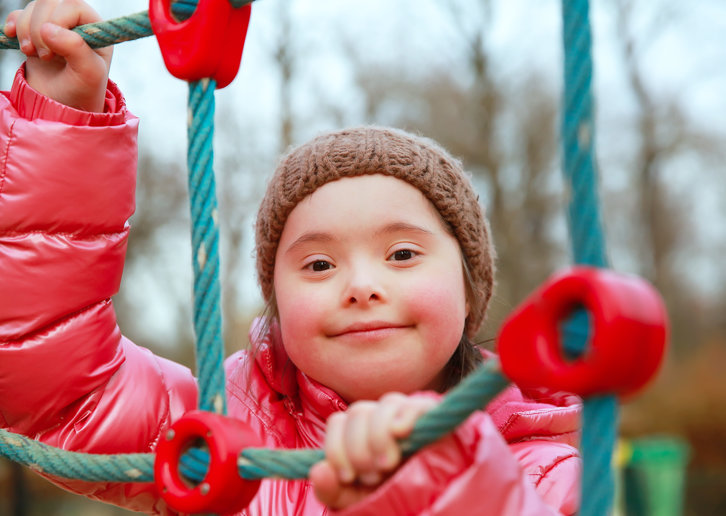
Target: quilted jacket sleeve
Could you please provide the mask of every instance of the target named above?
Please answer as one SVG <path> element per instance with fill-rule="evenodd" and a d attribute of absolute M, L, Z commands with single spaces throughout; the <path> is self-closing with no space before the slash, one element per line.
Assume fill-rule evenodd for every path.
<path fill-rule="evenodd" d="M 0 95 L 0 426 L 56 446 L 77 451 L 108 453 L 152 451 L 164 426 L 196 405 L 196 384 L 189 370 L 160 358 L 124 339 L 117 326 L 111 298 L 119 289 L 129 229 L 128 220 L 134 209 L 137 119 L 130 114 L 117 87 L 109 81 L 105 113 L 87 113 L 66 107 L 36 93 L 25 81 L 23 68 L 18 70 L 11 92 Z M 138 509 L 151 510 L 157 499 L 147 486 L 116 486 L 59 481 L 72 490 Z"/>
<path fill-rule="evenodd" d="M 357 516 L 385 514 L 404 514 L 434 516 L 473 514 L 485 516 L 558 516 L 576 514 L 579 503 L 579 481 L 581 462 L 577 449 L 572 446 L 575 437 L 572 422 L 578 418 L 579 406 L 571 404 L 555 407 L 529 402 L 522 405 L 535 409 L 518 411 L 504 405 L 504 401 L 516 400 L 517 388 L 510 388 L 501 396 L 503 408 L 495 412 L 500 420 L 501 413 L 508 412 L 507 423 L 519 428 L 504 430 L 505 437 L 489 412 L 475 412 L 450 435 L 416 453 L 410 458 L 385 482 L 362 501 L 342 511 L 335 512 L 335 516 Z"/>
<path fill-rule="evenodd" d="M 388 514 L 404 514 L 434 516 L 473 514 L 485 516 L 535 516 L 576 514 L 578 504 L 580 460 L 576 449 L 565 443 L 534 439 L 514 444 L 507 444 L 487 413 L 477 412 L 451 435 L 415 454 L 389 479 L 367 498 L 343 511 L 335 512 L 336 516 L 356 516 Z"/>

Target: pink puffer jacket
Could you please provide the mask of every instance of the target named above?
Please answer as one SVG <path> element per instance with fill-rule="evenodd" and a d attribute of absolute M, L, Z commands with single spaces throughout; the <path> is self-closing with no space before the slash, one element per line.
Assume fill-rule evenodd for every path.
<path fill-rule="evenodd" d="M 196 405 L 196 382 L 189 370 L 133 344 L 120 334 L 110 299 L 119 288 L 129 228 L 128 220 L 134 209 L 137 120 L 128 112 L 117 86 L 109 84 L 105 114 L 89 114 L 65 107 L 39 95 L 26 84 L 22 67 L 10 92 L 0 96 L 0 134 L 2 154 L 0 184 L 0 426 L 68 450 L 102 453 L 152 452 L 167 426 Z M 570 514 L 576 512 L 580 463 L 575 447 L 580 406 L 576 397 L 559 394 L 530 399 L 511 386 L 482 412 L 475 413 L 455 433 L 412 457 L 370 497 L 339 514 L 351 515 L 515 515 Z M 347 407 L 338 395 L 293 368 L 274 330 L 266 335 L 254 357 L 239 351 L 227 360 L 229 414 L 254 428 L 268 448 L 321 447 L 326 417 Z M 308 481 L 265 480 L 245 515 L 320 515 L 329 512 L 315 498 Z M 158 514 L 171 513 L 151 484 L 94 483 L 54 478 L 54 482 L 77 493 L 136 510 Z"/>

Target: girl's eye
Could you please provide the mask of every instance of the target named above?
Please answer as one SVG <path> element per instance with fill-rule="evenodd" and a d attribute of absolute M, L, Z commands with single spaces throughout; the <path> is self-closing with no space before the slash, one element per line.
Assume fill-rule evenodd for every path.
<path fill-rule="evenodd" d="M 403 261 L 412 259 L 417 253 L 409 249 L 403 249 L 395 251 L 391 256 L 391 259 L 395 261 Z"/>
<path fill-rule="evenodd" d="M 316 260 L 305 267 L 315 272 L 321 272 L 326 271 L 332 268 L 332 264 L 330 262 L 323 260 Z"/>

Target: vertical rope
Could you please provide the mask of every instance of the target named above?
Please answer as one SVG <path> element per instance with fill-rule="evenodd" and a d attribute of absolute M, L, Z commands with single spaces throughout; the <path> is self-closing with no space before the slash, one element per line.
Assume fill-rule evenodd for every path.
<path fill-rule="evenodd" d="M 215 99 L 214 94 L 216 83 L 212 80 L 205 79 L 189 83 L 188 155 L 189 183 L 192 229 L 192 256 L 194 279 L 194 310 L 193 317 L 196 336 L 196 354 L 200 409 L 222 414 L 226 413 L 225 380 L 223 365 L 224 349 L 221 333 L 222 328 L 220 305 L 219 260 L 218 245 L 219 241 L 218 216 L 213 165 L 213 147 Z"/>
<path fill-rule="evenodd" d="M 592 74 L 591 41 L 588 0 L 563 0 L 563 16 L 565 59 L 564 73 L 565 77 L 562 128 L 564 159 L 564 172 L 571 189 L 571 201 L 569 207 L 569 220 L 575 263 L 600 267 L 607 267 L 607 261 L 597 193 L 597 178 L 594 161 L 594 144 L 595 140 L 591 86 Z"/>
<path fill-rule="evenodd" d="M 607 261 L 597 193 L 597 179 L 594 154 L 595 139 L 593 115 L 591 37 L 588 0 L 563 0 L 564 80 L 564 91 L 562 124 L 563 170 L 571 195 L 568 213 L 574 263 L 606 268 Z M 614 482 L 611 464 L 618 418 L 617 400 L 612 396 L 604 396 L 585 400 L 581 448 L 583 459 L 582 494 L 580 514 L 586 516 L 603 516 L 610 513 L 614 496 Z M 581 310 L 567 324 L 565 330 L 565 347 L 568 353 L 581 353 L 585 350 L 588 332 L 587 318 Z"/>

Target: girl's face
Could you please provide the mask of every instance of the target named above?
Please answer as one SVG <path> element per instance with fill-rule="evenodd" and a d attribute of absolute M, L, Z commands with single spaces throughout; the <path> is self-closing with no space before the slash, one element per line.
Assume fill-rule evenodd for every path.
<path fill-rule="evenodd" d="M 290 214 L 283 231 L 276 256 L 274 284 L 283 342 L 290 359 L 305 374 L 334 390 L 349 402 L 361 399 L 377 399 L 388 391 L 410 392 L 439 388 L 442 378 L 442 370 L 458 345 L 468 313 L 460 248 L 456 239 L 448 232 L 434 207 L 419 190 L 404 181 L 384 175 L 377 174 L 337 180 L 326 184 L 299 203 Z"/>

